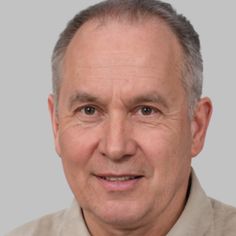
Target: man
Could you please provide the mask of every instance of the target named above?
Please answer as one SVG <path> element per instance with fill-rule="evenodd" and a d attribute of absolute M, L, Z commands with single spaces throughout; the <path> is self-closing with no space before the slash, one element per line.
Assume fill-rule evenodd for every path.
<path fill-rule="evenodd" d="M 48 101 L 54 134 L 56 151 L 61 158 L 65 174 L 76 200 L 70 209 L 41 218 L 16 230 L 8 235 L 81 235 L 105 236 L 110 235 L 153 235 L 157 236 L 212 235 L 236 236 L 236 209 L 207 197 L 201 187 L 191 166 L 191 159 L 201 151 L 212 111 L 210 98 L 201 98 L 202 82 L 202 62 L 198 36 L 186 18 L 176 13 L 169 4 L 153 0 L 108 0 L 92 7 L 75 16 L 61 35 L 53 53 L 53 95 L 49 96 Z"/>

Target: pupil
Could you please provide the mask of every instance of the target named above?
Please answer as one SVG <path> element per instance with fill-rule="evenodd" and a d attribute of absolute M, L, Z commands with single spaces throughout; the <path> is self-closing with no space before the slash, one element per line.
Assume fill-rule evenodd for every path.
<path fill-rule="evenodd" d="M 152 110 L 150 107 L 143 107 L 142 109 L 142 113 L 145 115 L 151 114 Z"/>
<path fill-rule="evenodd" d="M 85 109 L 85 113 L 89 115 L 96 113 L 95 112 L 95 108 L 91 107 L 86 107 Z"/>

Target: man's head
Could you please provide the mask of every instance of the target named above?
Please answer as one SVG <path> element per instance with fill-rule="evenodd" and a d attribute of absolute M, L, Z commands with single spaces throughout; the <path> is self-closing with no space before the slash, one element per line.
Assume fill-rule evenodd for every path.
<path fill-rule="evenodd" d="M 138 232 L 159 232 L 162 236 L 174 223 L 184 207 L 191 166 L 191 158 L 199 153 L 202 148 L 211 112 L 211 102 L 206 98 L 200 100 L 201 88 L 201 61 L 198 37 L 186 20 L 182 17 L 177 21 L 178 17 L 169 5 L 154 1 L 123 1 L 108 1 L 82 13 L 83 25 L 78 15 L 69 25 L 62 35 L 54 52 L 54 92 L 57 98 L 49 97 L 49 107 L 52 118 L 56 149 L 62 161 L 66 177 L 75 196 L 82 207 L 85 219 L 91 232 L 110 233 L 114 230 L 126 231 L 133 230 L 141 230 Z M 180 31 L 172 29 L 166 19 L 173 18 L 172 25 L 184 24 L 178 26 Z M 155 17 L 151 14 L 159 9 L 160 17 Z M 191 116 L 189 116 L 189 104 L 194 105 Z M 73 36 L 66 36 L 68 32 L 74 31 Z M 186 45 L 181 41 L 180 36 L 187 41 Z M 186 31 L 181 32 L 180 27 Z"/>
<path fill-rule="evenodd" d="M 60 90 L 60 84 L 62 79 L 61 66 L 63 62 L 64 55 L 69 44 L 79 28 L 88 21 L 95 20 L 102 24 L 111 20 L 124 21 L 128 23 L 138 23 L 142 24 L 143 21 L 152 18 L 158 21 L 163 21 L 175 35 L 182 47 L 184 57 L 181 66 L 181 78 L 184 87 L 188 95 L 190 112 L 192 112 L 197 100 L 201 97 L 202 89 L 202 71 L 203 73 L 202 59 L 200 51 L 200 44 L 198 35 L 188 20 L 182 15 L 177 14 L 170 4 L 159 1 L 151 0 L 139 1 L 141 0 L 128 0 L 124 1 L 120 0 L 108 0 L 95 5 L 81 12 L 72 19 L 62 33 L 54 49 L 52 59 L 53 85 L 53 91 L 56 102 L 59 96 Z"/>

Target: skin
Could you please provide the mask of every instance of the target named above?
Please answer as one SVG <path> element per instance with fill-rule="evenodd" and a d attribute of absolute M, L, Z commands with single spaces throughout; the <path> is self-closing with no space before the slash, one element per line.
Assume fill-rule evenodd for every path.
<path fill-rule="evenodd" d="M 191 159 L 201 151 L 212 109 L 211 103 L 208 98 L 203 98 L 197 103 L 193 118 L 189 118 L 187 97 L 180 79 L 180 70 L 183 59 L 182 50 L 175 36 L 164 23 L 148 20 L 140 24 L 112 21 L 102 25 L 95 21 L 91 21 L 82 26 L 78 31 L 67 49 L 62 70 L 63 76 L 58 104 L 58 115 L 55 111 L 53 96 L 50 94 L 48 101 L 54 134 L 56 150 L 62 161 L 66 177 L 71 188 L 82 209 L 88 228 L 92 235 L 166 235 L 177 220 L 183 209 L 186 199 L 189 177 L 191 170 Z M 107 187 L 108 180 L 101 180 L 100 176 L 128 176 L 139 176 L 135 181 L 127 181 L 128 185 L 124 188 L 124 181 L 116 181 Z"/>

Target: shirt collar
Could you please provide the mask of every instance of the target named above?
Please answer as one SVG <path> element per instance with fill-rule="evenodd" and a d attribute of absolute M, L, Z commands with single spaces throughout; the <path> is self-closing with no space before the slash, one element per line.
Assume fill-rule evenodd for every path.
<path fill-rule="evenodd" d="M 186 235 L 197 236 L 204 235 L 210 228 L 211 223 L 213 218 L 213 214 L 211 204 L 209 199 L 202 188 L 199 182 L 193 169 L 192 168 L 191 179 L 191 184 L 189 196 L 187 202 L 183 211 L 176 223 L 169 232 L 166 236 L 181 236 Z"/>
<path fill-rule="evenodd" d="M 62 225 L 61 224 L 60 236 L 76 235 L 83 236 L 90 236 L 83 216 L 82 211 L 79 206 L 76 200 L 74 199 L 72 204 L 70 208 L 66 211 L 64 216 L 63 219 L 64 219 Z"/>

